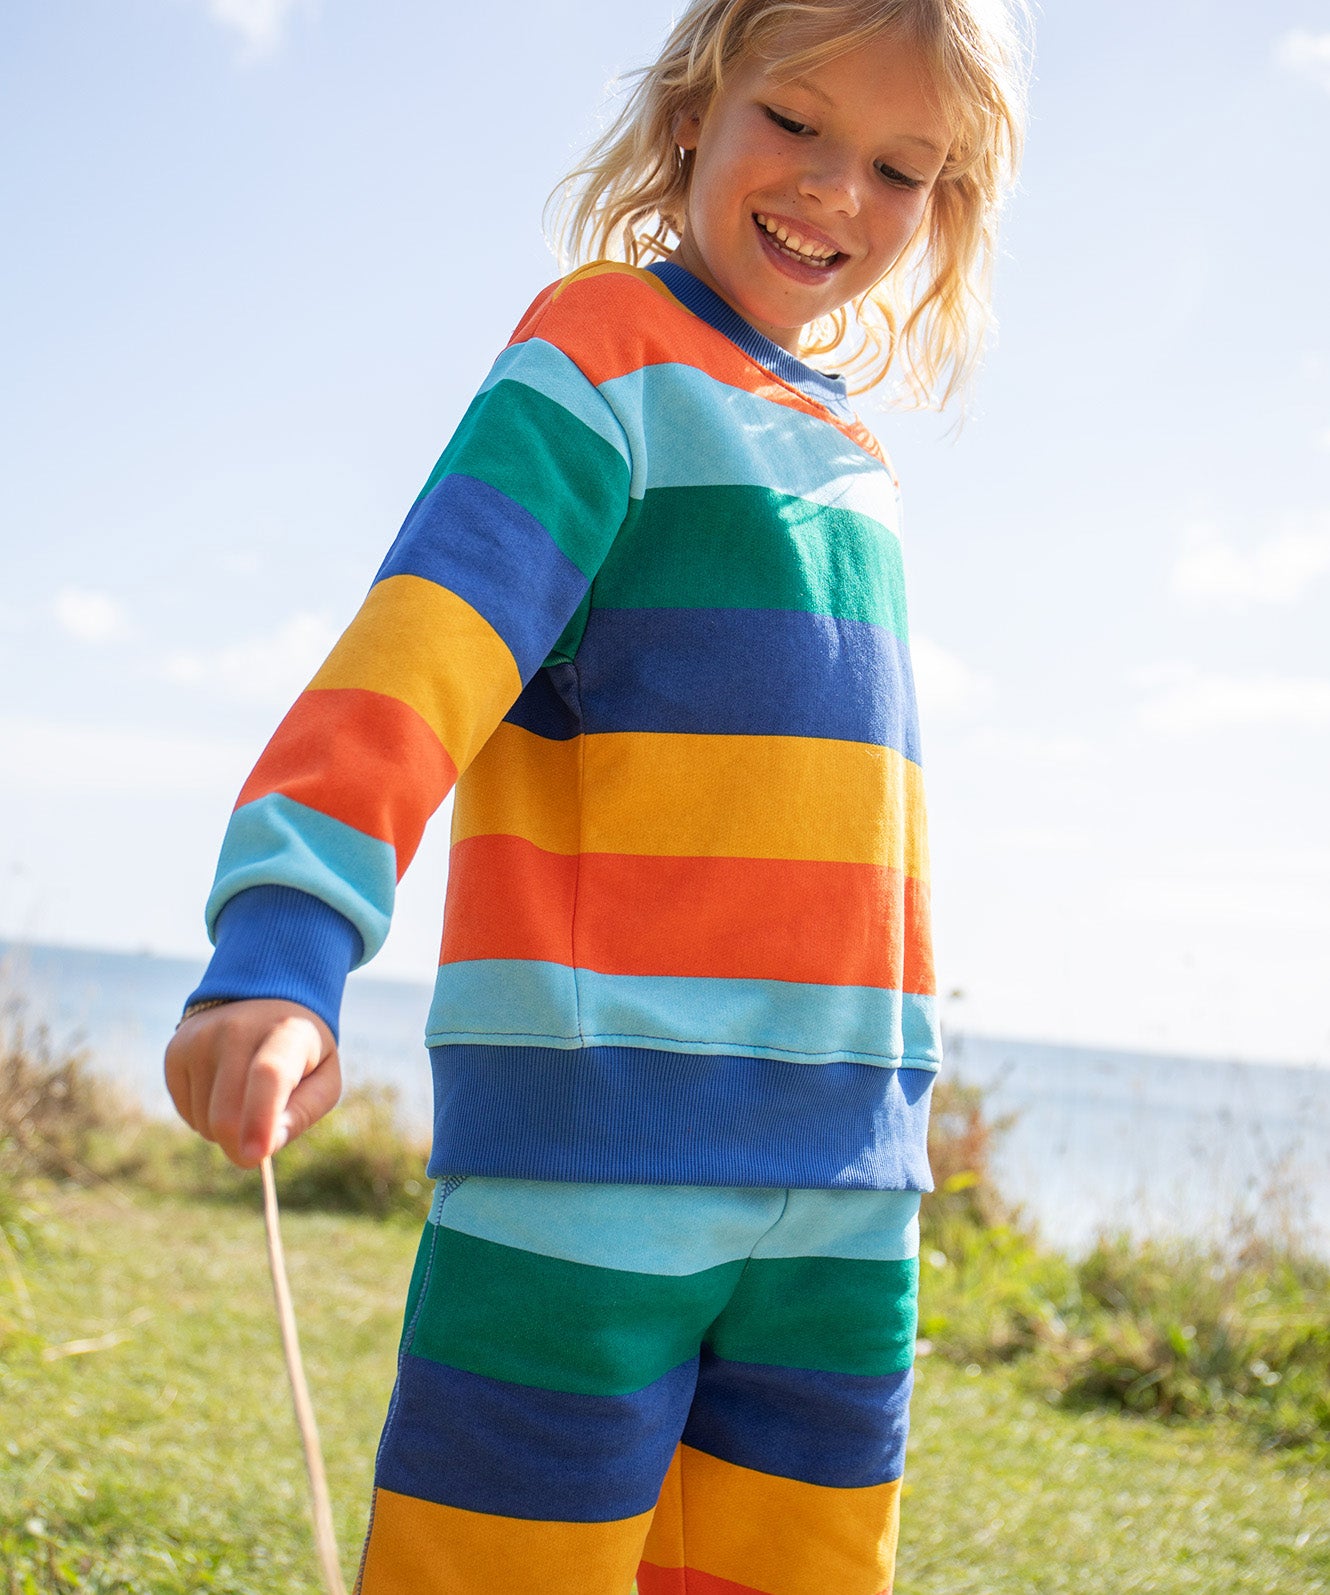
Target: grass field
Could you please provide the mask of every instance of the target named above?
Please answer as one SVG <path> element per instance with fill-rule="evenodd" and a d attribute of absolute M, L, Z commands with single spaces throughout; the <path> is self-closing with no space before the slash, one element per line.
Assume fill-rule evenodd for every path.
<path fill-rule="evenodd" d="M 155 1595 L 318 1595 L 301 1462 L 271 1305 L 260 1217 L 235 1206 L 106 1191 L 51 1190 L 38 1198 L 31 1242 L 0 1273 L 0 1595 L 77 1591 Z M 897 1595 L 1125 1595 L 1129 1592 L 1321 1595 L 1330 1590 L 1330 1493 L 1323 1464 L 1259 1453 L 1244 1432 L 1213 1420 L 1203 1427 L 1051 1407 L 1017 1369 L 954 1367 L 935 1357 L 922 1359 L 906 1488 Z M 400 1309 L 415 1242 L 407 1226 L 319 1213 L 290 1213 L 284 1220 L 288 1257 L 348 1579 L 358 1556 L 374 1450 L 390 1387 Z"/>

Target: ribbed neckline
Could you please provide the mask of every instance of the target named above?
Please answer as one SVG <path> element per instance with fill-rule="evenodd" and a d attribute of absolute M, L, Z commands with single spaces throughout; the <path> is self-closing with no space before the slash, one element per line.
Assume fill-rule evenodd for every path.
<path fill-rule="evenodd" d="M 815 370 L 753 328 L 736 310 L 693 274 L 672 259 L 651 263 L 646 269 L 661 279 L 670 291 L 685 307 L 727 338 L 776 377 L 845 419 L 854 417 L 845 379 Z"/>

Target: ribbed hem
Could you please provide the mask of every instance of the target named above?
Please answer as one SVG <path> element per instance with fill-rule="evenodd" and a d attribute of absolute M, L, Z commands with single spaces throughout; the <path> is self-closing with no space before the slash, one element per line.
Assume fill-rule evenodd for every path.
<path fill-rule="evenodd" d="M 809 1065 L 738 1056 L 701 1056 L 616 1046 L 580 1049 L 454 1045 L 432 1048 L 436 1128 L 429 1172 L 434 1178 L 468 1174 L 567 1181 L 791 1187 L 932 1190 L 926 1145 L 932 1071 L 845 1063 Z"/>
<path fill-rule="evenodd" d="M 359 931 L 341 914 L 310 894 L 286 886 L 258 886 L 239 893 L 226 904 L 216 921 L 216 949 L 200 984 L 185 1005 L 211 999 L 277 998 L 299 1003 L 321 1016 L 337 1037 L 342 996 L 348 972 L 360 962 L 364 949 Z"/>
<path fill-rule="evenodd" d="M 688 309 L 734 343 L 760 365 L 843 419 L 854 419 L 845 378 L 818 371 L 761 334 L 713 290 L 672 259 L 653 263 L 646 269 L 661 279 L 673 295 Z"/>

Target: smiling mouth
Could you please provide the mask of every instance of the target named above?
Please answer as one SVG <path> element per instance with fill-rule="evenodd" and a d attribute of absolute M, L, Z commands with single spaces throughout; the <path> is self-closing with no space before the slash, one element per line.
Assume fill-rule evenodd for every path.
<path fill-rule="evenodd" d="M 811 239 L 805 239 L 795 230 L 760 213 L 754 213 L 753 219 L 768 243 L 783 255 L 802 265 L 816 269 L 829 269 L 843 258 L 843 254 L 828 245 Z"/>

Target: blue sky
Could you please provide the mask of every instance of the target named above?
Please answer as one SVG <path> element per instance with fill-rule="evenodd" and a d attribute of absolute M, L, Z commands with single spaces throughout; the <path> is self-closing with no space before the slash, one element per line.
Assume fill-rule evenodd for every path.
<path fill-rule="evenodd" d="M 201 911 L 226 815 L 257 750 L 348 617 L 467 400 L 529 300 L 555 272 L 538 227 L 543 196 L 596 128 L 615 74 L 649 57 L 671 17 L 661 0 L 469 7 L 409 0 L 371 6 L 324 0 L 11 0 L 0 16 L 0 326 L 5 354 L 0 392 L 0 936 L 202 955 Z M 1330 10 L 1309 0 L 1061 0 L 1042 12 L 1029 151 L 997 278 L 1001 330 L 965 419 L 865 410 L 901 472 L 931 818 L 939 974 L 957 1023 L 994 1033 L 1330 1063 L 1330 310 L 1324 284 L 1330 249 Z M 447 846 L 439 822 L 407 880 L 379 973 L 427 980 L 435 958 Z"/>

